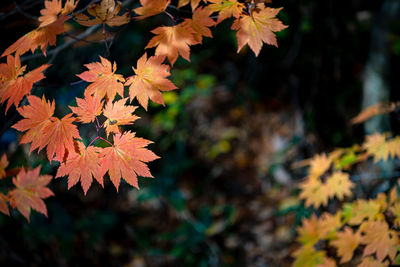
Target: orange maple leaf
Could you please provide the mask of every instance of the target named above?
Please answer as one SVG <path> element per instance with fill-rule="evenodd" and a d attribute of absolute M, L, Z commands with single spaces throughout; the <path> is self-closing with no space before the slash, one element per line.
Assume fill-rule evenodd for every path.
<path fill-rule="evenodd" d="M 83 14 L 79 14 L 75 15 L 77 22 L 82 25 L 86 26 L 90 26 L 100 24 L 106 24 L 110 26 L 120 26 L 129 23 L 130 19 L 130 15 L 128 11 L 121 15 L 117 15 L 121 12 L 121 4 L 118 0 L 117 5 L 116 5 L 114 0 L 102 0 L 100 4 L 92 4 L 88 6 L 87 12 L 93 17 L 93 19 Z"/>
<path fill-rule="evenodd" d="M 10 216 L 9 211 L 8 204 L 7 206 L 8 197 L 5 195 L 1 193 L 0 194 L 0 212 L 1 212 L 9 216 Z"/>
<path fill-rule="evenodd" d="M 349 227 L 345 227 L 343 232 L 338 232 L 337 235 L 337 239 L 334 240 L 330 242 L 331 245 L 337 248 L 337 253 L 341 258 L 341 259 L 340 263 L 344 263 L 349 261 L 352 259 L 354 251 L 358 246 L 360 242 L 361 237 L 359 232 L 353 233 L 353 230 Z"/>
<path fill-rule="evenodd" d="M 18 56 L 14 57 L 10 54 L 7 58 L 7 63 L 0 64 L 0 95 L 1 103 L 3 103 L 8 99 L 6 108 L 6 112 L 13 103 L 17 107 L 22 99 L 25 95 L 29 94 L 33 86 L 33 84 L 45 78 L 43 71 L 51 65 L 46 64 L 39 67 L 25 74 L 24 73 L 27 66 L 21 66 L 20 60 Z"/>
<path fill-rule="evenodd" d="M 137 21 L 148 17 L 153 16 L 165 11 L 167 7 L 170 2 L 170 0 L 140 0 L 140 2 L 142 6 L 134 9 L 132 10 L 137 14 L 141 16 L 136 17 Z"/>
<path fill-rule="evenodd" d="M 76 99 L 77 103 L 77 107 L 69 106 L 69 107 L 73 112 L 73 113 L 77 115 L 77 120 L 83 123 L 89 123 L 94 121 L 96 117 L 102 113 L 104 101 L 101 101 L 101 100 L 98 94 L 96 94 L 92 95 L 87 92 L 89 91 L 85 91 L 83 99 L 77 98 Z"/>
<path fill-rule="evenodd" d="M 193 30 L 194 39 L 199 43 L 202 43 L 202 38 L 203 36 L 208 37 L 212 37 L 212 33 L 209 27 L 214 26 L 216 22 L 209 16 L 213 13 L 210 10 L 199 7 L 199 8 L 195 10 L 193 14 L 192 19 L 185 19 L 184 23 L 187 23 Z"/>
<path fill-rule="evenodd" d="M 93 181 L 92 175 L 103 187 L 103 176 L 99 173 L 100 168 L 99 163 L 99 154 L 103 148 L 92 146 L 87 147 L 81 142 L 77 141 L 79 153 L 73 151 L 69 153 L 65 163 L 60 165 L 58 169 L 56 177 L 69 176 L 68 181 L 68 189 L 75 185 L 80 180 L 85 196 Z"/>
<path fill-rule="evenodd" d="M 4 178 L 5 176 L 6 178 L 6 173 L 5 169 L 6 169 L 9 163 L 7 159 L 6 153 L 5 155 L 4 153 L 0 160 L 0 179 Z"/>
<path fill-rule="evenodd" d="M 39 97 L 32 95 L 27 96 L 29 104 L 16 109 L 24 118 L 11 127 L 19 131 L 23 132 L 27 131 L 22 138 L 20 142 L 22 144 L 32 143 L 30 149 L 30 153 L 37 148 L 39 148 L 39 152 L 43 147 L 41 147 L 42 143 L 43 133 L 43 129 L 51 123 L 50 118 L 54 115 L 55 105 L 54 101 L 51 103 L 46 101 L 43 95 L 42 100 Z"/>
<path fill-rule="evenodd" d="M 155 36 L 151 39 L 146 48 L 156 47 L 155 54 L 156 56 L 160 56 L 167 57 L 172 66 L 174 64 L 180 54 L 186 61 L 190 61 L 190 46 L 198 43 L 194 38 L 193 34 L 194 30 L 185 23 L 182 23 L 174 26 L 165 26 L 159 27 L 151 31 Z"/>
<path fill-rule="evenodd" d="M 346 196 L 350 196 L 352 195 L 351 188 L 353 188 L 355 184 L 351 182 L 349 178 L 349 174 L 338 171 L 337 171 L 327 178 L 326 183 L 328 188 L 329 188 L 328 192 L 328 196 L 331 198 L 335 196 L 340 200 L 342 200 Z"/>
<path fill-rule="evenodd" d="M 41 49 L 43 54 L 46 55 L 46 50 L 48 45 L 53 46 L 56 44 L 56 36 L 64 32 L 64 22 L 70 18 L 67 16 L 61 16 L 58 20 L 51 24 L 47 26 L 42 28 L 38 28 L 26 34 L 20 38 L 14 43 L 9 47 L 6 50 L 1 57 L 11 54 L 15 52 L 15 55 L 18 56 L 23 54 L 30 50 L 33 53 L 39 46 Z"/>
<path fill-rule="evenodd" d="M 277 48 L 277 41 L 274 32 L 280 31 L 288 27 L 275 17 L 282 8 L 264 8 L 251 13 L 251 16 L 243 15 L 239 18 L 235 20 L 232 26 L 232 29 L 237 30 L 238 52 L 242 49 L 245 44 L 248 44 L 257 57 L 264 43 L 276 46 Z"/>
<path fill-rule="evenodd" d="M 17 208 L 24 217 L 30 222 L 30 216 L 31 208 L 43 214 L 47 217 L 47 209 L 43 199 L 47 198 L 55 194 L 48 188 L 46 186 L 51 180 L 53 176 L 47 175 L 40 175 L 40 165 L 38 167 L 32 170 L 25 172 L 25 170 L 21 169 L 17 176 L 13 178 L 13 184 L 17 187 L 9 192 L 10 204 L 13 208 Z"/>
<path fill-rule="evenodd" d="M 78 3 L 73 0 L 68 0 L 65 4 L 63 9 L 62 6 L 62 1 L 60 0 L 54 0 L 50 1 L 45 1 L 45 8 L 40 11 L 41 15 L 38 19 L 41 23 L 38 27 L 44 27 L 49 25 L 57 21 L 60 17 L 61 16 L 65 16 L 71 13 L 75 8 L 77 4 Z"/>
<path fill-rule="evenodd" d="M 153 56 L 147 59 L 147 55 L 146 53 L 137 61 L 137 68 L 132 70 L 137 74 L 134 76 L 129 78 L 125 84 L 126 85 L 130 85 L 129 89 L 129 93 L 131 101 L 136 97 L 142 107 L 144 107 L 147 111 L 148 99 L 160 104 L 164 105 L 164 101 L 162 97 L 161 91 L 168 91 L 173 90 L 178 88 L 169 80 L 165 78 L 170 76 L 169 67 L 168 65 L 162 64 L 164 58 L 159 56 Z"/>
<path fill-rule="evenodd" d="M 127 98 L 125 98 L 112 103 L 110 100 L 107 104 L 104 110 L 103 115 L 108 119 L 104 123 L 106 130 L 107 136 L 112 133 L 120 134 L 119 126 L 131 124 L 140 117 L 131 114 L 136 110 L 137 106 L 130 106 L 125 105 Z"/>
<path fill-rule="evenodd" d="M 114 146 L 104 148 L 100 155 L 100 171 L 102 175 L 108 172 L 112 182 L 118 191 L 121 178 L 124 178 L 128 184 L 138 188 L 137 176 L 148 177 L 153 177 L 151 174 L 149 169 L 145 163 L 158 159 L 159 157 L 145 147 L 152 142 L 141 138 L 136 138 L 134 133 L 128 131 L 121 134 L 114 135 Z"/>
<path fill-rule="evenodd" d="M 207 1 L 211 3 L 206 8 L 213 12 L 218 12 L 218 18 L 216 23 L 218 24 L 219 23 L 225 19 L 232 17 L 239 18 L 244 8 L 245 7 L 243 3 L 241 3 L 236 0 L 209 0 Z"/>
<path fill-rule="evenodd" d="M 376 104 L 368 107 L 361 111 L 358 115 L 351 119 L 351 124 L 356 124 L 361 123 L 377 115 L 386 114 L 384 113 L 389 113 L 395 110 L 399 104 L 398 102 L 396 103 L 384 103 L 380 102 Z"/>
<path fill-rule="evenodd" d="M 399 244 L 397 235 L 394 231 L 390 231 L 387 223 L 383 221 L 369 221 L 362 224 L 360 228 L 363 234 L 361 237 L 361 243 L 367 245 L 364 249 L 363 256 L 371 255 L 376 252 L 376 256 L 378 260 L 382 262 L 387 255 L 393 261 L 395 257 L 397 252 L 397 247 Z"/>
<path fill-rule="evenodd" d="M 109 100 L 113 100 L 117 94 L 123 97 L 124 87 L 123 83 L 125 80 L 122 75 L 116 74 L 115 73 L 117 67 L 115 61 L 113 65 L 106 59 L 100 56 L 101 62 L 97 62 L 91 63 L 85 65 L 89 70 L 82 73 L 77 76 L 86 81 L 91 83 L 86 89 L 89 94 L 98 94 L 100 98 L 107 96 Z"/>
<path fill-rule="evenodd" d="M 198 6 L 202 0 L 179 0 L 178 4 L 178 8 L 179 8 L 186 5 L 190 2 L 192 10 L 195 10 Z M 203 2 L 207 2 L 207 0 L 203 0 Z"/>
<path fill-rule="evenodd" d="M 75 119 L 71 113 L 64 116 L 61 120 L 55 117 L 50 118 L 51 123 L 46 125 L 43 129 L 43 133 L 41 137 L 41 142 L 40 147 L 47 146 L 46 150 L 48 159 L 50 162 L 54 159 L 62 163 L 66 150 L 69 152 L 74 151 L 74 138 L 81 139 L 76 125 L 72 124 Z"/>

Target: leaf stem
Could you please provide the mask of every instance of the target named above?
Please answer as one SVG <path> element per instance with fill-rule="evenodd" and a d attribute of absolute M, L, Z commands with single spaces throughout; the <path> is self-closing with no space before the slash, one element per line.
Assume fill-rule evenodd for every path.
<path fill-rule="evenodd" d="M 108 143 L 109 145 L 114 146 L 113 144 L 104 138 L 103 138 L 99 136 L 98 138 Z"/>
<path fill-rule="evenodd" d="M 88 146 L 88 148 L 91 144 L 92 146 L 92 143 L 96 140 L 100 138 L 98 135 L 96 138 L 92 140 Z"/>
<path fill-rule="evenodd" d="M 175 18 L 168 12 L 165 10 L 164 13 L 169 16 L 172 21 L 173 26 L 177 25 L 176 24 Z"/>

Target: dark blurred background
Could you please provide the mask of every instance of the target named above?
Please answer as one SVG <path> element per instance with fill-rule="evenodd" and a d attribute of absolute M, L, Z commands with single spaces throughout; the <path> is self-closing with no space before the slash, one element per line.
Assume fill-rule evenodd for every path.
<path fill-rule="evenodd" d="M 230 30 L 232 20 L 226 20 L 213 29 L 214 39 L 205 38 L 203 44 L 191 47 L 191 63 L 180 58 L 173 67 L 171 79 L 181 89 L 163 94 L 167 106 L 152 104 L 147 112 L 138 107 L 137 115 L 141 117 L 131 128 L 138 136 L 155 141 L 149 148 L 162 158 L 149 164 L 155 179 L 139 178 L 140 191 L 123 182 L 118 193 L 107 178 L 104 189 L 95 181 L 85 197 L 79 185 L 67 191 L 67 177 L 55 179 L 49 184 L 56 196 L 46 199 L 49 218 L 32 211 L 30 224 L 15 210 L 10 217 L 0 215 L 0 265 L 5 266 L 270 266 L 288 266 L 292 261 L 290 254 L 296 249 L 295 230 L 302 217 L 310 213 L 297 198 L 296 187 L 306 170 L 292 167 L 294 163 L 322 152 L 361 142 L 366 134 L 376 131 L 399 131 L 398 113 L 394 112 L 390 117 L 381 116 L 363 125 L 351 125 L 350 120 L 363 108 L 379 101 L 399 101 L 400 27 L 400 0 L 373 1 L 357 0 L 340 1 L 330 0 L 273 0 L 271 7 L 284 7 L 278 16 L 289 28 L 277 34 L 279 48 L 265 45 L 258 57 L 246 46 L 238 55 L 235 32 Z M 46 78 L 35 86 L 32 93 L 39 96 L 43 94 L 57 102 L 56 114 L 61 116 L 70 112 L 67 106 L 76 104 L 75 97 L 82 97 L 85 86 L 75 75 L 85 71 L 84 64 L 96 61 L 106 53 L 101 30 L 57 53 L 49 53 L 47 57 L 31 57 L 28 52 L 23 59 L 29 70 L 50 61 L 53 65 L 45 72 Z M 129 77 L 152 35 L 149 31 L 161 25 L 170 25 L 168 16 L 161 14 L 123 27 L 107 29 L 111 45 L 108 59 L 117 62 L 119 73 Z M 37 26 L 33 17 L 38 16 L 44 1 L 0 1 L 1 52 L 23 35 Z M 20 134 L 9 127 L 20 118 L 13 106 L 6 116 L 2 105 L 0 115 L 1 153 L 7 153 L 11 167 L 42 165 L 42 173 L 55 175 L 57 164 L 48 164 L 43 152 L 29 154 L 28 146 L 18 146 Z M 70 20 L 65 27 L 70 34 L 59 37 L 57 44 L 62 45 L 87 29 Z M 95 127 L 84 125 L 79 128 L 86 144 L 95 136 Z M 178 20 L 184 18 L 186 13 L 168 9 Z M 12 184 L 9 178 L 0 182 L 4 192 Z M 89 1 L 80 1 L 77 9 L 85 8 Z M 129 8 L 138 7 L 138 1 L 130 1 Z"/>

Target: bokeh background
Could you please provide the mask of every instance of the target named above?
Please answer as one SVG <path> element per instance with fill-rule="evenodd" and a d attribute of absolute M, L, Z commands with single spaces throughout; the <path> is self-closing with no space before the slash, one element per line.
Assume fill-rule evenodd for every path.
<path fill-rule="evenodd" d="M 149 164 L 155 179 L 139 178 L 140 191 L 123 182 L 118 193 L 107 178 L 104 189 L 95 181 L 85 197 L 79 185 L 67 191 L 67 177 L 55 179 L 49 185 L 56 195 L 46 200 L 49 218 L 33 211 L 30 224 L 15 210 L 10 218 L 0 214 L 0 265 L 6 266 L 288 266 L 292 261 L 290 254 L 299 246 L 295 242 L 297 226 L 310 212 L 297 197 L 297 186 L 307 171 L 295 163 L 319 153 L 361 142 L 365 134 L 377 131 L 399 131 L 399 115 L 396 111 L 389 117 L 382 116 L 364 125 L 352 125 L 350 121 L 361 109 L 378 101 L 399 101 L 400 29 L 400 0 L 364 1 L 273 0 L 271 6 L 284 8 L 278 16 L 289 28 L 277 34 L 279 47 L 265 46 L 257 58 L 247 46 L 238 55 L 235 32 L 230 30 L 232 20 L 225 21 L 213 29 L 214 38 L 205 38 L 203 45 L 192 46 L 191 63 L 179 58 L 172 71 L 171 79 L 181 89 L 163 94 L 167 106 L 152 104 L 147 112 L 138 107 L 137 115 L 141 117 L 131 128 L 139 136 L 154 141 L 150 148 L 162 158 Z M 100 30 L 82 41 L 77 41 L 67 48 L 47 56 L 25 56 L 24 61 L 30 69 L 50 61 L 53 66 L 46 71 L 46 78 L 35 86 L 32 93 L 39 96 L 43 94 L 57 102 L 56 114 L 61 116 L 69 113 L 68 105 L 75 105 L 75 97 L 82 97 L 86 85 L 76 75 L 86 70 L 83 65 L 95 61 L 107 53 Z M 133 74 L 132 70 L 152 35 L 149 30 L 171 23 L 167 15 L 161 15 L 121 27 L 108 29 L 109 40 L 112 44 L 107 58 L 118 63 L 118 72 L 126 77 Z M 43 5 L 43 1 L 18 0 L 0 2 L 0 51 L 4 50 L 21 36 L 36 27 L 35 19 Z M 21 134 L 10 128 L 20 117 L 13 107 L 6 115 L 2 105 L 0 115 L 0 153 L 7 153 L 11 168 L 42 165 L 42 173 L 55 175 L 57 164 L 49 165 L 43 153 L 28 153 L 29 147 L 17 145 Z M 70 20 L 66 26 L 69 33 L 61 36 L 56 43 L 61 45 L 83 32 L 85 28 Z M 95 135 L 95 127 L 79 126 L 86 145 Z M 371 187 L 362 192 L 363 197 L 372 195 L 383 188 Z M 6 191 L 12 184 L 10 179 L 0 181 L 1 190 Z M 178 20 L 186 16 L 171 9 Z M 139 1 L 130 1 L 128 8 L 136 7 Z M 89 1 L 80 1 L 78 9 L 85 7 Z"/>

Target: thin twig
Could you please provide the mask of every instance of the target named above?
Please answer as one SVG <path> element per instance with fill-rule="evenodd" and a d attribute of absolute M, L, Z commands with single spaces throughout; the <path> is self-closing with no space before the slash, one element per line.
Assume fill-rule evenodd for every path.
<path fill-rule="evenodd" d="M 75 43 L 87 37 L 94 32 L 100 27 L 100 25 L 97 25 L 90 27 L 84 32 L 76 36 L 76 39 L 72 39 L 57 47 L 47 52 L 47 55 L 50 55 L 57 54 Z M 27 56 L 21 57 L 21 62 L 23 62 L 34 59 L 44 57 L 44 54 L 40 53 L 36 54 L 35 54 Z"/>

